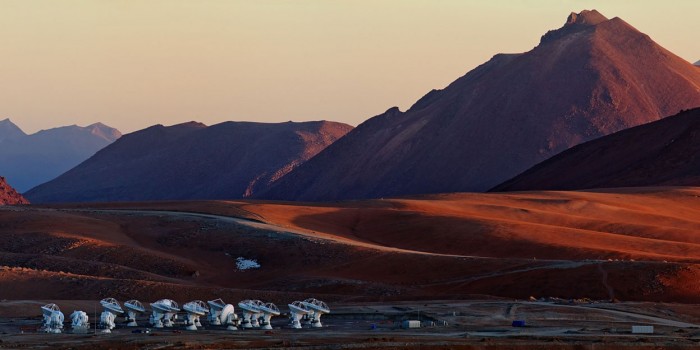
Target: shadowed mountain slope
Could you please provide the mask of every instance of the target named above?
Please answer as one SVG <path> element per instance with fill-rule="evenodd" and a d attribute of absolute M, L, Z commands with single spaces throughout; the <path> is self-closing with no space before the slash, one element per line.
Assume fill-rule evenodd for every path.
<path fill-rule="evenodd" d="M 298 123 L 275 123 L 227 122 L 208 127 L 200 123 L 193 122 L 167 127 L 158 125 L 126 135 L 88 160 L 54 180 L 33 189 L 25 195 L 34 202 L 117 201 L 171 199 L 224 199 L 248 197 L 269 185 L 347 133 L 352 127 L 345 124 L 321 121 Z"/>
<path fill-rule="evenodd" d="M 553 155 L 580 143 L 674 114 L 683 109 L 700 106 L 700 70 L 657 44 L 650 38 L 619 18 L 607 19 L 597 11 L 584 11 L 578 14 L 572 13 L 563 27 L 546 33 L 537 47 L 524 54 L 500 54 L 458 79 L 443 90 L 433 90 L 418 101 L 405 113 L 394 108 L 363 123 L 343 138 L 297 169 L 287 175 L 268 191 L 260 194 L 258 198 L 290 200 L 325 200 L 371 198 L 440 192 L 485 191 Z"/>
<path fill-rule="evenodd" d="M 518 176 L 494 188 L 493 191 L 551 190 L 564 190 L 598 188 L 653 186 L 680 185 L 700 186 L 700 109 L 694 109 L 655 122 L 629 129 L 576 146 L 537 165 Z"/>

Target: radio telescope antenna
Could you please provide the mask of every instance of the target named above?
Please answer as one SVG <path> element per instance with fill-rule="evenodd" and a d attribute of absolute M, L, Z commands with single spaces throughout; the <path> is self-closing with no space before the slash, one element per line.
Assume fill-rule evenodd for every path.
<path fill-rule="evenodd" d="M 142 303 L 137 300 L 129 300 L 124 303 L 124 306 L 127 310 L 127 314 L 126 319 L 127 323 L 127 327 L 138 327 L 137 320 L 137 316 L 145 312 L 146 310 Z"/>
<path fill-rule="evenodd" d="M 150 304 L 152 308 L 152 314 L 150 317 L 150 322 L 154 328 L 173 327 L 173 322 L 177 317 L 177 312 L 180 311 L 176 302 L 170 299 L 162 299 Z"/>
<path fill-rule="evenodd" d="M 100 303 L 104 310 L 100 316 L 100 326 L 103 328 L 102 333 L 111 333 L 111 329 L 115 328 L 116 325 L 115 322 L 117 314 L 123 314 L 124 312 L 117 300 L 113 298 L 106 298 L 100 301 Z"/>
<path fill-rule="evenodd" d="M 317 328 L 322 327 L 320 319 L 323 314 L 331 313 L 329 307 L 323 302 L 314 298 L 310 298 L 303 301 L 307 308 L 313 311 L 313 314 L 311 322 L 312 327 Z"/>
<path fill-rule="evenodd" d="M 303 302 L 299 301 L 295 301 L 288 305 L 290 309 L 290 315 L 291 327 L 296 329 L 300 329 L 302 328 L 300 320 L 301 320 L 303 316 L 313 313 Z"/>
<path fill-rule="evenodd" d="M 222 320 L 220 317 L 222 314 L 222 310 L 226 307 L 226 303 L 221 299 L 214 299 L 216 300 L 211 300 L 207 302 L 210 308 L 210 312 L 208 316 L 208 320 L 210 325 L 220 325 L 225 322 L 225 319 Z"/>
<path fill-rule="evenodd" d="M 183 308 L 187 313 L 185 321 L 186 329 L 189 330 L 196 331 L 198 327 L 202 327 L 200 321 L 200 317 L 205 315 L 210 312 L 206 304 L 200 300 L 194 300 L 183 305 Z"/>
<path fill-rule="evenodd" d="M 61 333 L 62 331 L 64 319 L 64 314 L 60 310 L 60 309 L 57 305 L 52 303 L 53 304 L 48 304 L 41 307 L 42 311 L 43 319 L 42 329 L 47 333 Z"/>
<path fill-rule="evenodd" d="M 259 327 L 258 317 L 262 314 L 260 307 L 265 304 L 258 300 L 244 300 L 238 303 L 238 305 L 244 312 L 242 324 L 242 328 L 255 328 Z"/>
<path fill-rule="evenodd" d="M 75 333 L 87 333 L 89 326 L 89 319 L 87 313 L 83 311 L 75 311 L 70 315 L 72 332 Z"/>
<path fill-rule="evenodd" d="M 226 325 L 227 325 L 227 330 L 236 330 L 239 323 L 239 319 L 235 312 L 234 306 L 230 304 L 226 304 L 221 312 L 220 317 L 220 323 Z"/>
<path fill-rule="evenodd" d="M 258 307 L 263 313 L 263 320 L 261 325 L 261 329 L 272 330 L 271 321 L 271 317 L 280 315 L 280 312 L 276 305 L 270 302 Z"/>
<path fill-rule="evenodd" d="M 237 330 L 238 321 L 238 317 L 235 313 L 235 310 L 232 304 L 227 304 L 221 299 L 215 299 L 207 302 L 210 308 L 210 312 L 208 317 L 210 325 L 226 325 L 228 330 Z"/>

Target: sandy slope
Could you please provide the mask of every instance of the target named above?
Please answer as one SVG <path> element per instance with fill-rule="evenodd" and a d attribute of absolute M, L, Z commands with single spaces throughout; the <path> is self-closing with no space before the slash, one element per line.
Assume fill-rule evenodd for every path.
<path fill-rule="evenodd" d="M 81 204 L 46 207 L 6 207 L 0 213 L 0 266 L 0 292 L 6 298 L 97 298 L 109 295 L 148 300 L 176 295 L 197 297 L 262 298 L 283 302 L 313 294 L 331 300 L 358 300 L 468 298 L 477 295 L 526 298 L 532 296 L 611 298 L 630 300 L 698 301 L 700 262 L 700 188 L 654 188 L 583 192 L 532 192 L 501 194 L 454 194 L 426 197 L 326 204 L 247 201 L 212 201 Z M 262 268 L 242 271 L 236 268 L 236 257 L 258 260 Z"/>

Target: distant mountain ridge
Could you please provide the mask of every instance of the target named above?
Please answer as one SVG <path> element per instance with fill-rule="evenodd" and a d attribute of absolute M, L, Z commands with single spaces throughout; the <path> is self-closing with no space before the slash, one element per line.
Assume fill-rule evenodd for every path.
<path fill-rule="evenodd" d="M 25 133 L 9 119 L 5 119 L 0 122 L 0 174 L 6 176 L 8 182 L 19 191 L 23 192 L 35 186 L 50 180 L 68 170 L 91 156 L 97 151 L 119 138 L 122 134 L 117 130 L 101 123 L 97 123 L 84 127 L 74 125 L 54 128 L 40 131 L 30 135 Z"/>
<path fill-rule="evenodd" d="M 492 191 L 573 190 L 604 188 L 658 186 L 700 186 L 700 107 L 658 121 L 621 131 L 571 148 L 531 168 L 525 172 L 495 187 Z"/>
<path fill-rule="evenodd" d="M 9 118 L 8 119 L 0 120 L 0 143 L 7 140 L 15 140 L 27 136 L 18 126 L 11 122 Z"/>
<path fill-rule="evenodd" d="M 32 189 L 25 195 L 33 202 L 133 201 L 177 199 L 228 199 L 247 198 L 267 187 L 292 170 L 350 131 L 352 127 L 346 124 L 321 121 L 320 122 L 278 123 L 227 122 L 210 126 L 195 122 L 185 123 L 167 127 L 156 125 L 124 136 L 89 159 L 55 179 Z"/>
<path fill-rule="evenodd" d="M 5 177 L 0 177 L 0 205 L 29 204 L 29 202 L 19 193 L 7 183 Z"/>
<path fill-rule="evenodd" d="M 680 110 L 700 106 L 700 70 L 657 44 L 650 38 L 619 18 L 608 19 L 596 10 L 570 14 L 563 27 L 543 34 L 540 44 L 531 51 L 520 54 L 499 54 L 455 81 L 443 90 L 433 90 L 420 99 L 405 113 L 395 107 L 364 122 L 343 138 L 280 180 L 269 190 L 256 196 L 262 199 L 314 201 L 370 198 L 444 192 L 484 191 L 520 173 L 533 165 L 577 144 L 676 113 Z"/>

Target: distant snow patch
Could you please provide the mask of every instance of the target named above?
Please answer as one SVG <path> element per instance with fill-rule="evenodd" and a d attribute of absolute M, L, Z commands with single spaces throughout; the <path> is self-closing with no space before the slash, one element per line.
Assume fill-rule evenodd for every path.
<path fill-rule="evenodd" d="M 260 268 L 262 266 L 256 261 L 258 260 L 250 259 L 246 259 L 242 257 L 238 257 L 236 260 L 236 265 L 239 270 L 243 270 L 254 269 Z"/>

